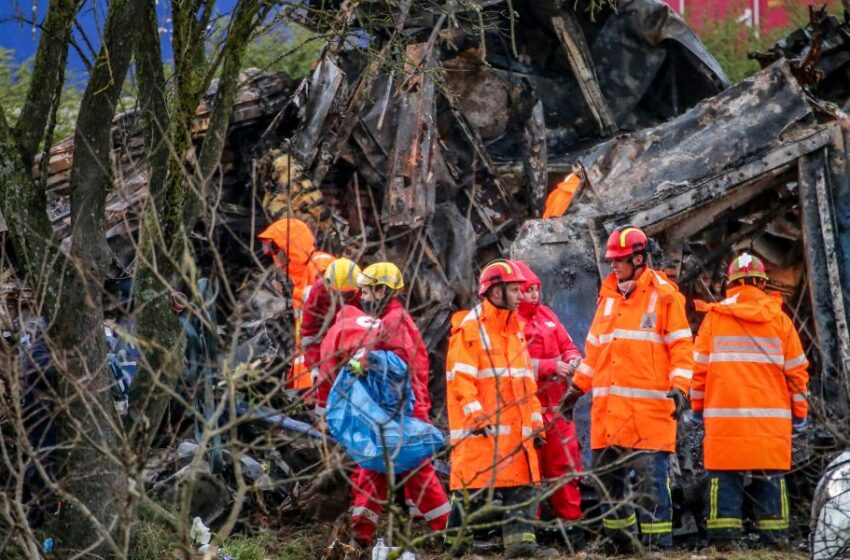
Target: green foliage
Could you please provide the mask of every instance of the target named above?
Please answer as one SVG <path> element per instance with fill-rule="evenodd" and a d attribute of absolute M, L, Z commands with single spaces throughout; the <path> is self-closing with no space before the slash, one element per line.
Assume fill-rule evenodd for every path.
<path fill-rule="evenodd" d="M 12 126 L 15 123 L 23 107 L 29 86 L 32 68 L 33 58 L 28 59 L 20 64 L 14 64 L 14 50 L 0 47 L 0 102 Z M 69 73 L 64 86 L 57 115 L 57 124 L 54 133 L 54 142 L 73 134 L 82 94 L 77 84 L 77 76 Z"/>
<path fill-rule="evenodd" d="M 233 536 L 224 543 L 219 553 L 219 557 L 232 556 L 234 560 L 300 560 L 306 558 L 316 557 L 315 551 L 311 551 L 309 544 L 299 537 L 295 537 L 283 543 L 274 535 L 267 533 L 262 533 L 251 537 L 241 535 Z"/>
<path fill-rule="evenodd" d="M 717 18 L 707 13 L 697 22 L 689 22 L 698 32 L 699 37 L 724 69 L 732 83 L 736 83 L 758 71 L 761 67 L 756 61 L 748 58 L 748 53 L 765 51 L 792 31 L 806 25 L 808 18 L 804 4 L 794 0 L 785 0 L 782 4 L 789 14 L 791 22 L 788 26 L 759 33 L 752 27 L 747 27 L 736 19 L 744 10 L 743 5 L 730 7 L 725 18 Z"/>
<path fill-rule="evenodd" d="M 178 544 L 173 531 L 162 524 L 155 521 L 140 521 L 132 536 L 129 553 L 129 560 L 162 560 L 173 557 L 172 551 L 178 548 Z"/>
<path fill-rule="evenodd" d="M 286 72 L 291 78 L 300 78 L 309 72 L 319 53 L 324 42 L 323 38 L 299 26 L 291 24 L 285 25 L 279 23 L 266 29 L 254 40 L 249 43 L 244 54 L 242 64 L 242 68 L 255 67 L 265 71 L 278 72 Z"/>

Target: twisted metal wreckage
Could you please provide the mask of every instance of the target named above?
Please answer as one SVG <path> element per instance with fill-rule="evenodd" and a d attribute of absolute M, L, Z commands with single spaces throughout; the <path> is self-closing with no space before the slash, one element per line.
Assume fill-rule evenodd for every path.
<path fill-rule="evenodd" d="M 847 419 L 850 382 L 850 297 L 850 177 L 846 170 L 850 121 L 838 107 L 850 105 L 850 81 L 847 76 L 850 24 L 814 11 L 811 24 L 757 57 L 765 69 L 731 88 L 721 68 L 683 21 L 658 0 L 620 0 L 616 11 L 604 7 L 592 17 L 583 5 L 553 0 L 507 4 L 499 0 L 476 3 L 475 9 L 449 1 L 442 11 L 427 10 L 408 0 L 386 13 L 383 3 L 365 3 L 343 14 L 355 28 L 361 20 L 386 22 L 369 36 L 369 49 L 333 46 L 324 50 L 312 74 L 296 86 L 287 76 L 245 72 L 217 179 L 213 239 L 194 238 L 201 267 L 218 250 L 234 290 L 252 298 L 256 316 L 245 318 L 243 344 L 234 354 L 270 369 L 291 356 L 291 333 L 263 334 L 287 303 L 269 292 L 243 289 L 257 275 L 253 237 L 270 221 L 291 212 L 313 224 L 324 247 L 371 260 L 377 253 L 401 264 L 410 278 L 409 302 L 431 353 L 436 410 L 445 391 L 441 367 L 451 311 L 471 305 L 477 264 L 508 252 L 527 261 L 544 280 L 545 296 L 578 342 L 586 335 L 604 265 L 599 246 L 616 223 L 639 224 L 662 242 L 656 261 L 676 278 L 688 298 L 715 299 L 721 295 L 723 264 L 733 250 L 748 248 L 771 263 L 771 287 L 780 291 L 804 339 L 813 374 L 812 395 L 823 411 Z M 136 113 L 124 113 L 114 121 L 114 188 L 107 207 L 115 279 L 126 277 L 133 264 L 134 242 L 147 192 L 141 124 Z M 695 534 L 699 503 L 699 455 L 693 427 L 684 422 L 675 487 L 685 495 L 680 534 Z M 68 238 L 70 225 L 68 178 L 74 141 L 65 140 L 50 151 L 48 190 L 57 235 Z M 312 490 L 289 485 L 281 491 L 286 508 L 310 517 L 332 516 L 346 506 L 344 495 L 317 496 L 323 477 Z M 547 191 L 578 163 L 582 169 L 582 184 L 563 218 L 538 220 Z M 796 489 L 800 496 L 811 495 L 809 483 L 823 472 L 825 454 L 812 451 L 827 438 L 815 430 L 800 447 L 796 464 L 807 467 Z M 312 444 L 295 436 L 274 460 L 281 476 L 321 463 Z M 202 141 L 212 90 L 197 115 L 196 139 Z M 588 403 L 578 415 L 586 443 Z M 325 32 L 307 17 L 301 24 Z"/>

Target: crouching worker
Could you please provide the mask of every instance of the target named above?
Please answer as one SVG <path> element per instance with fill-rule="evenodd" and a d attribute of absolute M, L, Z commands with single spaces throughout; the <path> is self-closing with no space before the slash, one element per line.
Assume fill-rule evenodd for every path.
<path fill-rule="evenodd" d="M 361 292 L 361 305 L 379 328 L 373 348 L 393 352 L 407 364 L 413 396 L 413 417 L 429 423 L 430 397 L 428 392 L 429 364 L 428 354 L 419 332 L 401 299 L 404 283 L 401 271 L 393 263 L 379 262 L 366 267 L 358 277 L 357 284 Z M 403 483 L 406 501 L 413 517 L 424 519 L 435 532 L 445 530 L 450 508 L 446 494 L 429 459 L 411 471 L 396 475 L 396 480 Z M 354 477 L 354 495 L 352 515 L 352 534 L 358 545 L 365 548 L 372 543 L 378 519 L 387 501 L 387 479 L 386 474 L 358 467 Z"/>
<path fill-rule="evenodd" d="M 577 520 L 581 515 L 581 492 L 579 486 L 578 474 L 581 470 L 581 456 L 574 423 L 565 419 L 560 412 L 560 404 L 570 385 L 570 380 L 581 360 L 581 355 L 567 331 L 553 310 L 540 302 L 542 282 L 526 263 L 515 260 L 527 281 L 522 285 L 522 294 L 518 312 L 523 325 L 523 331 L 535 371 L 538 388 L 537 395 L 541 405 L 546 433 L 546 445 L 538 450 L 542 477 L 556 488 L 549 501 L 553 514 L 560 520 Z"/>
<path fill-rule="evenodd" d="M 695 365 L 691 396 L 694 415 L 705 423 L 704 463 L 708 476 L 706 507 L 706 527 L 710 542 L 721 548 L 733 547 L 742 537 L 742 504 L 745 492 L 752 499 L 761 545 L 772 547 L 786 545 L 789 526 L 789 504 L 784 475 L 791 468 L 792 430 L 805 424 L 808 412 L 807 391 L 807 361 L 797 332 L 791 320 L 782 310 L 781 296 L 763 292 L 768 278 L 762 260 L 745 253 L 733 260 L 728 271 L 726 300 L 713 304 L 696 301 L 697 310 L 707 312 L 695 341 Z M 749 473 L 753 482 L 744 490 L 744 479 Z"/>
<path fill-rule="evenodd" d="M 447 353 L 447 404 L 451 441 L 451 470 L 452 510 L 446 535 L 446 545 L 452 555 L 459 556 L 469 552 L 474 539 L 470 528 L 485 521 L 486 511 L 492 508 L 494 498 L 500 498 L 505 509 L 502 533 L 506 558 L 540 555 L 532 525 L 538 508 L 536 497 L 541 478 L 536 447 L 545 445 L 543 423 L 531 361 L 517 314 L 522 284 L 527 281 L 514 261 L 496 260 L 485 266 L 480 276 L 478 294 L 482 302 L 462 318 L 457 313 L 453 320 L 454 327 Z"/>

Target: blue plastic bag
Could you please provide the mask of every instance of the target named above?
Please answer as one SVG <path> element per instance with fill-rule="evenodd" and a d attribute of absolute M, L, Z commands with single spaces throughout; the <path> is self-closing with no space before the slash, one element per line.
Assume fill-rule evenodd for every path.
<path fill-rule="evenodd" d="M 393 352 L 375 351 L 368 354 L 365 378 L 358 378 L 347 365 L 338 376 L 329 394 L 326 418 L 327 425 L 331 434 L 343 448 L 361 467 L 378 472 L 387 472 L 388 458 L 395 473 L 401 473 L 412 469 L 441 449 L 445 443 L 441 432 L 431 424 L 412 417 L 412 394 L 406 365 Z"/>

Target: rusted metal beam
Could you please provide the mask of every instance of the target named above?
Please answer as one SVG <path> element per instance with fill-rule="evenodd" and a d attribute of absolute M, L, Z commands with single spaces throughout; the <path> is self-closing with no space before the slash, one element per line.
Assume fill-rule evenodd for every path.
<path fill-rule="evenodd" d="M 617 125 L 603 95 L 596 76 L 590 52 L 582 31 L 573 13 L 565 9 L 562 14 L 552 18 L 552 24 L 568 58 L 585 100 L 599 126 L 602 136 L 613 136 L 618 130 Z"/>

